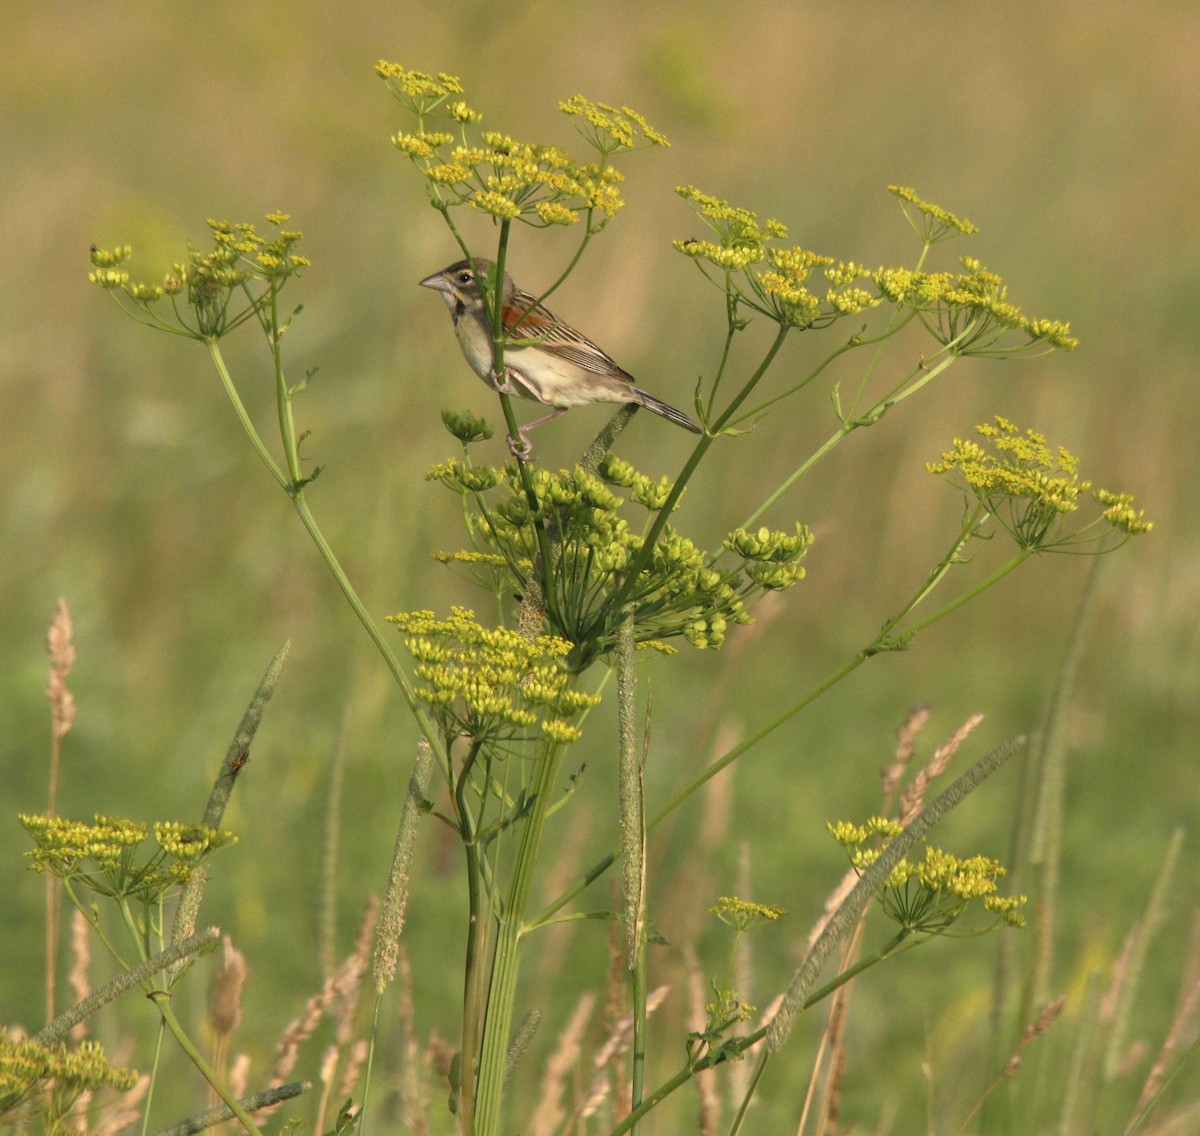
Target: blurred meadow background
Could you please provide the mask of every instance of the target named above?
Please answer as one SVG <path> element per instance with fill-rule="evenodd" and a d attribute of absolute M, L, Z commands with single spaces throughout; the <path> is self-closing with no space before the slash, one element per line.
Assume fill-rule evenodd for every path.
<path fill-rule="evenodd" d="M 761 627 L 737 631 L 720 654 L 691 651 L 649 668 L 654 714 L 647 786 L 651 807 L 730 738 L 750 731 L 856 651 L 924 577 L 955 530 L 962 500 L 923 469 L 958 437 L 1000 413 L 1074 451 L 1096 484 L 1134 493 L 1156 529 L 1105 561 L 1064 723 L 1069 761 L 1054 988 L 1075 995 L 1116 956 L 1178 826 L 1186 842 L 1130 1034 L 1157 1050 L 1187 967 L 1200 894 L 1196 823 L 1200 807 L 1200 442 L 1200 7 L 1185 3 L 836 4 L 366 2 L 348 7 L 272 0 L 254 5 L 8 5 L 0 109 L 0 298 L 2 762 L 0 786 L 0 1019 L 40 1025 L 43 887 L 20 858 L 28 843 L 13 814 L 45 808 L 49 743 L 44 633 L 60 595 L 75 616 L 77 722 L 64 747 L 61 813 L 197 819 L 230 736 L 273 651 L 290 638 L 292 654 L 227 817 L 241 844 L 219 855 L 204 917 L 232 934 L 251 967 L 239 1046 L 262 1068 L 279 1032 L 350 944 L 367 896 L 382 891 L 416 735 L 384 671 L 289 507 L 244 440 L 203 349 L 140 329 L 87 281 L 89 245 L 134 245 L 134 277 L 155 278 L 207 235 L 205 217 L 251 220 L 285 209 L 314 265 L 287 293 L 306 308 L 288 336 L 293 381 L 320 367 L 298 408 L 309 457 L 325 467 L 308 500 L 372 612 L 485 602 L 429 555 L 462 544 L 456 500 L 421 475 L 456 448 L 437 412 L 468 408 L 500 422 L 494 400 L 462 363 L 441 302 L 415 284 L 458 254 L 389 134 L 408 125 L 372 70 L 377 58 L 459 75 L 489 128 L 570 146 L 574 135 L 555 103 L 575 93 L 637 108 L 673 145 L 624 160 L 626 206 L 552 304 L 663 399 L 686 408 L 697 375 L 713 373 L 723 330 L 721 307 L 669 240 L 702 234 L 673 187 L 688 184 L 787 223 L 795 242 L 867 264 L 911 262 L 918 247 L 886 185 L 899 182 L 977 224 L 980 234 L 940 248 L 941 268 L 970 253 L 1001 274 L 1026 312 L 1070 321 L 1080 348 L 1026 364 L 968 360 L 877 426 L 853 435 L 767 518 L 776 527 L 813 526 L 807 578 Z M 791 919 L 755 937 L 755 998 L 764 1002 L 791 977 L 808 927 L 844 866 L 824 822 L 871 812 L 899 721 L 919 702 L 933 709 L 923 753 L 976 711 L 986 715 L 962 763 L 1043 721 L 1092 560 L 1047 555 L 919 638 L 912 652 L 878 657 L 749 755 L 651 840 L 650 904 L 669 945 L 653 956 L 651 981 L 679 982 L 679 950 L 694 942 L 712 969 L 724 958 L 706 906 L 750 878 L 749 897 L 790 908 Z M 871 973 L 855 995 L 843 1117 L 871 1131 L 885 1115 L 924 1107 L 923 1060 L 946 1095 L 955 1060 L 987 1056 L 985 989 L 998 941 L 935 944 Z M 835 426 L 826 389 L 819 384 L 743 437 L 721 441 L 685 501 L 679 524 L 711 544 Z M 463 905 L 457 848 L 431 824 L 424 829 L 406 939 L 419 989 L 417 1029 L 454 1033 Z M 589 767 L 560 855 L 577 871 L 614 842 L 614 777 L 602 717 L 579 752 Z M 934 842 L 1006 857 L 1020 771 L 1012 766 L 957 811 Z M 605 936 L 592 924 L 558 937 L 544 1044 L 571 1008 L 573 974 L 604 975 Z M 642 413 L 619 441 L 619 452 L 655 477 L 679 468 L 689 437 Z M 226 345 L 244 396 L 268 437 L 275 399 L 262 343 L 249 334 Z M 572 236 L 516 234 L 509 267 L 532 292 L 556 279 Z M 586 407 L 538 431 L 539 459 L 570 464 L 605 418 Z M 335 924 L 319 915 L 328 806 L 341 762 Z M 782 1063 L 765 1086 L 763 1116 L 792 1131 L 799 1106 Z M 780 384 L 820 347 L 793 335 L 771 380 Z M 795 1035 L 788 1058 L 806 1069 L 821 1023 Z M 680 1028 L 687 999 L 678 985 L 662 1014 Z M 1194 1069 L 1172 1091 L 1196 1094 Z M 479 456 L 502 458 L 498 437 Z"/>

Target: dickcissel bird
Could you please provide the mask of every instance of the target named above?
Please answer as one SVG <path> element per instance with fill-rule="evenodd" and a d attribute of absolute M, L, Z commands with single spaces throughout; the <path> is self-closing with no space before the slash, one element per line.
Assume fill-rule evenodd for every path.
<path fill-rule="evenodd" d="M 608 354 L 574 328 L 561 321 L 531 295 L 518 289 L 506 272 L 501 289 L 502 319 L 505 335 L 503 380 L 494 373 L 494 349 L 491 318 L 478 278 L 493 284 L 493 262 L 479 257 L 473 261 L 461 260 L 420 281 L 420 285 L 440 292 L 451 314 L 458 342 L 471 369 L 494 390 L 531 400 L 554 408 L 551 412 L 519 428 L 519 440 L 508 439 L 514 455 L 527 458 L 532 449 L 525 435 L 539 424 L 558 417 L 573 407 L 598 402 L 639 405 L 696 434 L 704 432 L 689 416 L 635 386 L 633 377 L 616 364 Z"/>

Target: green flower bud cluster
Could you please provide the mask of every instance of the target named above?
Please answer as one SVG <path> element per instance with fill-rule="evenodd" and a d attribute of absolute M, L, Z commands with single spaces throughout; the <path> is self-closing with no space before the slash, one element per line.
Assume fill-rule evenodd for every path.
<path fill-rule="evenodd" d="M 1132 496 L 1098 489 L 1091 494 L 1100 508 L 1100 515 L 1088 523 L 1067 529 L 1067 518 L 1080 509 L 1080 499 L 1093 485 L 1079 476 L 1077 458 L 1062 446 L 1052 451 L 1043 435 L 1030 429 L 1023 432 L 1014 423 L 997 415 L 993 424 L 978 424 L 975 432 L 986 440 L 986 445 L 956 438 L 952 449 L 943 454 L 941 462 L 927 463 L 929 473 L 956 476 L 1021 547 L 1047 552 L 1097 542 L 1113 530 L 1127 538 L 1149 532 L 1153 525 L 1132 507 Z"/>
<path fill-rule="evenodd" d="M 515 463 L 499 468 L 473 465 L 467 458 L 436 464 L 426 475 L 472 500 L 468 526 L 481 547 L 453 559 L 490 552 L 502 556 L 512 571 L 506 590 L 523 591 L 525 577 L 539 555 L 538 525 L 543 526 L 552 543 L 546 611 L 552 629 L 570 642 L 589 645 L 572 656 L 578 666 L 612 649 L 621 614 L 613 608 L 618 592 L 633 611 L 636 643 L 644 645 L 682 636 L 698 648 L 721 647 L 729 625 L 750 622 L 748 607 L 766 592 L 790 587 L 804 577 L 799 562 L 811 542 L 811 534 L 799 524 L 792 533 L 740 530 L 727 536 L 722 548 L 740 558 L 738 566 L 719 567 L 718 560 L 667 524 L 633 585 L 627 586 L 626 573 L 642 551 L 654 515 L 664 507 L 674 488 L 668 478 L 653 479 L 610 453 L 597 471 L 529 469 L 535 504 L 531 504 Z M 620 513 L 629 499 L 650 511 L 643 525 L 634 528 Z"/>
<path fill-rule="evenodd" d="M 623 207 L 619 186 L 624 176 L 607 161 L 615 153 L 633 149 L 641 142 L 666 146 L 668 141 L 631 108 L 617 108 L 576 96 L 559 104 L 560 111 L 579 120 L 580 132 L 597 154 L 598 161 L 578 162 L 559 146 L 529 143 L 495 131 L 469 132 L 483 117 L 461 100 L 447 101 L 464 90 L 456 77 L 442 74 L 436 78 L 383 60 L 375 68 L 399 102 L 418 119 L 416 131 L 395 133 L 391 141 L 420 170 L 432 201 L 442 211 L 464 204 L 499 221 L 519 220 L 536 227 L 567 226 L 585 219 L 590 232 L 598 232 Z M 426 119 L 435 113 L 446 115 L 448 130 L 427 129 Z"/>
<path fill-rule="evenodd" d="M 91 258 L 94 269 L 89 275 L 90 282 L 130 302 L 145 323 L 194 338 L 212 339 L 221 337 L 256 313 L 268 291 L 276 293 L 286 280 L 310 266 L 311 261 L 293 251 L 303 235 L 297 231 L 281 229 L 269 236 L 258 233 L 253 223 L 208 220 L 214 247 L 205 253 L 190 246 L 186 263 L 176 263 L 160 283 L 134 282 L 122 267 L 133 252 L 127 244 L 111 251 L 92 247 Z M 290 218 L 287 213 L 268 213 L 266 220 L 278 228 Z M 157 305 L 165 297 L 170 301 L 171 313 L 165 316 Z M 234 298 L 244 302 L 230 311 Z"/>
<path fill-rule="evenodd" d="M 541 737 L 556 743 L 569 743 L 582 735 L 575 721 L 580 713 L 599 702 L 599 696 L 579 692 L 565 663 L 573 644 L 556 636 L 540 635 L 530 639 L 511 629 L 483 627 L 469 608 L 453 607 L 449 619 L 439 619 L 430 611 L 400 613 L 389 618 L 405 635 L 405 646 L 416 661 L 416 675 L 426 684 L 415 691 L 449 739 L 465 736 L 477 741 L 494 742 Z"/>
<path fill-rule="evenodd" d="M 19 814 L 18 818 L 34 842 L 35 848 L 26 854 L 35 870 L 79 883 L 100 895 L 150 900 L 161 897 L 176 886 L 187 882 L 196 866 L 216 849 L 237 840 L 232 832 L 198 824 L 171 822 L 153 823 L 154 847 L 138 853 L 151 832 L 145 824 L 122 818 L 109 818 L 96 813 L 92 823 L 39 815 Z"/>
<path fill-rule="evenodd" d="M 999 895 L 997 882 L 1007 871 L 996 859 L 980 855 L 963 859 L 927 844 L 924 859 L 915 863 L 903 858 L 892 871 L 877 899 L 887 916 L 908 932 L 930 935 L 950 933 L 961 935 L 979 934 L 1001 923 L 1022 928 L 1026 923 L 1020 909 L 1026 902 L 1026 896 L 1006 897 Z M 903 830 L 899 823 L 876 816 L 859 826 L 845 821 L 827 825 L 832 836 L 846 851 L 855 870 L 860 873 L 873 864 L 891 839 Z M 971 904 L 975 902 L 993 918 L 986 926 L 956 926 Z"/>
<path fill-rule="evenodd" d="M 806 571 L 797 563 L 812 543 L 812 534 L 807 527 L 797 523 L 794 534 L 772 531 L 764 527 L 752 533 L 740 528 L 725 539 L 723 547 L 744 558 L 746 574 L 763 590 L 784 590 L 803 578 Z"/>
<path fill-rule="evenodd" d="M 483 419 L 468 411 L 455 412 L 443 411 L 440 416 L 448 432 L 462 442 L 465 447 L 475 442 L 491 439 L 495 430 Z"/>
<path fill-rule="evenodd" d="M 43 1045 L 31 1039 L 13 1037 L 8 1029 L 0 1030 L 0 1116 L 7 1114 L 43 1086 L 53 1085 L 53 1094 L 45 1131 L 72 1131 L 77 1125 L 64 1123 L 74 1103 L 82 1093 L 94 1091 L 107 1086 L 122 1092 L 132 1089 L 137 1079 L 137 1071 L 116 1066 L 106 1056 L 97 1041 L 83 1041 L 75 1052 L 62 1045 Z"/>
<path fill-rule="evenodd" d="M 1029 317 L 1007 299 L 1007 289 L 1001 278 L 970 257 L 963 260 L 965 273 L 929 273 L 905 267 L 881 267 L 872 271 L 855 262 L 838 261 L 799 246 L 780 246 L 787 237 L 787 227 L 772 218 L 760 223 L 756 215 L 687 186 L 676 189 L 716 236 L 716 240 L 683 239 L 672 242 L 677 250 L 697 262 L 704 274 L 736 302 L 787 328 L 819 328 L 884 304 L 913 309 L 939 343 L 952 345 L 955 353 L 997 357 L 1073 348 L 1077 344 L 1066 323 Z M 975 233 L 975 227 L 936 205 L 921 200 L 910 188 L 893 186 L 888 189 L 899 198 L 908 218 L 927 245 L 958 235 Z M 829 286 L 818 286 L 813 277 L 819 269 Z M 1008 332 L 1021 333 L 1014 343 Z M 712 274 L 709 264 L 721 272 Z"/>

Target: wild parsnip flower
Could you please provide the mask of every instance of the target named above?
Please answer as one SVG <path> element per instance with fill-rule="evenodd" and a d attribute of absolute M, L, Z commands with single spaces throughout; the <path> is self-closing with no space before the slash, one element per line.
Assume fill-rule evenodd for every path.
<path fill-rule="evenodd" d="M 760 224 L 757 214 L 702 192 L 694 186 L 680 186 L 675 191 L 680 197 L 692 203 L 698 215 L 717 236 L 716 242 L 691 238 L 671 242 L 676 250 L 697 261 L 706 261 L 726 271 L 737 273 L 766 257 L 766 245 L 769 240 L 787 238 L 787 228 L 772 218 Z"/>
<path fill-rule="evenodd" d="M 735 936 L 724 982 L 714 980 L 712 987 L 714 998 L 705 1007 L 708 1018 L 706 1033 L 714 1038 L 718 1037 L 733 1024 L 747 1020 L 758 1008 L 743 1001 L 733 985 L 734 961 L 743 935 L 755 927 L 778 920 L 788 913 L 785 908 L 724 896 L 708 910 L 720 921 L 734 930 Z"/>
<path fill-rule="evenodd" d="M 903 858 L 895 867 L 877 898 L 884 911 L 903 931 L 925 935 L 951 934 L 976 935 L 1003 923 L 1016 928 L 1026 925 L 1020 909 L 1026 903 L 1026 896 L 1005 897 L 998 894 L 998 882 L 1007 872 L 997 860 L 980 855 L 963 859 L 927 844 L 924 859 L 915 863 Z M 898 823 L 876 815 L 860 826 L 845 821 L 827 825 L 832 836 L 846 851 L 855 870 L 861 873 L 876 860 L 886 846 L 903 828 Z M 984 926 L 959 923 L 973 902 L 994 918 Z"/>
<path fill-rule="evenodd" d="M 137 1079 L 137 1071 L 112 1064 L 97 1041 L 82 1041 L 75 1052 L 62 1045 L 42 1045 L 32 1039 L 14 1037 L 7 1028 L 0 1031 L 0 1114 L 6 1114 L 40 1088 L 52 1085 L 54 1090 L 53 1115 L 47 1117 L 47 1131 L 72 1129 L 63 1122 L 81 1093 L 109 1086 L 121 1092 L 131 1090 Z"/>
<path fill-rule="evenodd" d="M 709 277 L 733 299 L 786 328 L 823 327 L 881 304 L 884 298 L 854 283 L 870 276 L 861 266 L 844 263 L 801 246 L 783 246 L 789 230 L 775 218 L 760 222 L 757 214 L 701 192 L 690 185 L 675 190 L 680 196 L 692 203 L 697 213 L 716 236 L 716 241 L 691 238 L 673 240 L 673 248 L 695 261 L 707 276 L 706 264 L 721 270 L 720 278 Z M 833 287 L 814 288 L 812 278 L 815 269 L 823 269 Z"/>
<path fill-rule="evenodd" d="M 995 358 L 1010 358 L 1041 355 L 1055 349 L 1072 350 L 1078 343 L 1066 322 L 1030 317 L 1008 300 L 1006 283 L 974 257 L 962 257 L 961 262 L 964 271 L 927 273 L 904 267 L 881 267 L 868 275 L 883 301 L 914 310 L 935 339 L 959 355 Z"/>
<path fill-rule="evenodd" d="M 717 903 L 710 908 L 710 913 L 715 916 L 722 922 L 740 932 L 744 932 L 760 924 L 775 921 L 788 913 L 786 908 L 770 905 L 765 905 L 733 897 L 720 897 Z"/>
<path fill-rule="evenodd" d="M 176 886 L 186 882 L 196 866 L 217 849 L 237 839 L 232 832 L 202 825 L 173 822 L 154 823 L 154 848 L 139 852 L 150 832 L 146 825 L 122 818 L 110 818 L 97 814 L 91 824 L 60 817 L 21 814 L 17 817 L 33 839 L 34 849 L 26 854 L 35 870 L 78 883 L 100 895 L 148 900 L 158 898 Z"/>
<path fill-rule="evenodd" d="M 541 736 L 558 744 L 576 740 L 581 734 L 574 720 L 600 698 L 577 690 L 565 662 L 573 644 L 555 636 L 545 635 L 529 638 L 507 628 L 487 628 L 478 623 L 472 610 L 455 606 L 448 619 L 439 619 L 430 611 L 400 613 L 389 618 L 405 635 L 405 645 L 416 661 L 416 676 L 426 684 L 415 691 L 449 738 L 465 736 L 473 740 L 492 742 Z"/>
<path fill-rule="evenodd" d="M 441 411 L 441 419 L 448 432 L 462 442 L 465 448 L 473 443 L 489 439 L 494 435 L 494 429 L 485 420 L 468 411 Z"/>
<path fill-rule="evenodd" d="M 382 60 L 375 69 L 401 104 L 417 117 L 417 130 L 394 133 L 391 141 L 423 175 L 433 204 L 442 211 L 465 205 L 505 223 L 517 220 L 536 227 L 575 225 L 584 218 L 591 232 L 598 232 L 623 207 L 619 187 L 623 175 L 608 161 L 617 152 L 632 149 L 641 141 L 654 145 L 668 145 L 665 138 L 629 107 L 617 108 L 576 96 L 559 105 L 564 112 L 578 120 L 580 132 L 595 152 L 597 161 L 579 162 L 559 146 L 528 143 L 498 131 L 474 131 L 482 116 L 456 95 L 464 93 L 461 82 L 454 76 L 413 71 Z M 429 118 L 442 115 L 453 130 L 432 130 Z"/>
<path fill-rule="evenodd" d="M 973 495 L 1022 548 L 1043 551 L 1076 550 L 1080 545 L 1099 543 L 1111 530 L 1127 538 L 1148 532 L 1152 526 L 1141 511 L 1134 511 L 1131 496 L 1099 489 L 1091 495 L 1101 508 L 1099 517 L 1070 529 L 1066 520 L 1080 509 L 1080 500 L 1091 488 L 1091 482 L 1079 477 L 1077 457 L 1063 447 L 1051 448 L 1043 435 L 1031 429 L 1022 432 L 1014 423 L 997 415 L 993 423 L 976 426 L 976 433 L 986 440 L 984 444 L 956 438 L 952 449 L 943 454 L 940 462 L 926 463 L 930 474 L 954 476 L 968 493 Z"/>
<path fill-rule="evenodd" d="M 805 577 L 805 571 L 798 563 L 812 543 L 812 532 L 804 525 L 797 523 L 793 534 L 761 528 L 755 534 L 740 528 L 725 538 L 724 547 L 740 556 L 746 562 L 745 570 L 750 579 L 765 590 L 784 590 Z"/>
<path fill-rule="evenodd" d="M 978 229 L 968 220 L 959 218 L 945 209 L 921 199 L 913 189 L 896 185 L 886 187 L 888 191 L 899 199 L 906 216 L 928 245 L 958 235 L 978 233 Z"/>
<path fill-rule="evenodd" d="M 539 559 L 538 524 L 552 537 L 551 595 L 547 597 L 547 617 L 556 633 L 574 643 L 588 644 L 587 657 L 576 649 L 570 665 L 580 667 L 615 647 L 619 616 L 609 602 L 625 584 L 625 573 L 644 547 L 643 534 L 654 520 L 652 516 L 636 529 L 620 513 L 628 499 L 657 514 L 675 489 L 668 478 L 652 479 L 621 459 L 608 454 L 594 475 L 580 468 L 555 472 L 540 467 L 529 471 L 537 507 L 531 507 L 515 463 L 500 469 L 454 460 L 435 465 L 426 476 L 467 497 L 475 497 L 475 508 L 467 514 L 469 530 L 478 540 L 476 551 L 493 550 L 509 563 L 511 576 L 505 588 L 496 580 L 495 592 L 522 590 L 529 567 Z M 669 525 L 664 528 L 645 567 L 625 596 L 634 613 L 636 643 L 662 643 L 680 635 L 698 648 L 720 648 L 730 625 L 750 623 L 749 606 L 769 591 L 790 587 L 804 577 L 798 562 L 812 540 L 809 531 L 799 524 L 793 533 L 732 533 L 723 546 L 742 560 L 736 567 L 718 567 L 713 557 Z M 499 499 L 484 496 L 494 489 Z"/>
<path fill-rule="evenodd" d="M 445 73 L 439 73 L 435 76 L 421 71 L 408 70 L 397 64 L 381 59 L 375 66 L 376 73 L 383 79 L 389 90 L 401 104 L 418 116 L 429 114 L 452 96 L 463 94 L 464 89 L 458 77 Z M 463 102 L 456 100 L 453 106 L 459 108 L 466 106 Z M 461 109 L 456 113 L 451 115 L 460 121 Z"/>
<path fill-rule="evenodd" d="M 582 135 L 597 151 L 605 155 L 621 150 L 632 150 L 641 138 L 653 146 L 669 147 L 670 143 L 661 133 L 653 129 L 640 114 L 628 107 L 617 108 L 604 103 L 590 100 L 580 94 L 558 103 L 559 110 L 568 115 L 580 118 L 579 128 Z"/>
<path fill-rule="evenodd" d="M 676 250 L 693 260 L 731 300 L 761 314 L 785 328 L 822 328 L 886 304 L 912 309 L 936 340 L 957 354 L 999 358 L 1042 354 L 1054 349 L 1072 349 L 1077 342 L 1064 322 L 1026 316 L 1008 297 L 1004 281 L 973 258 L 963 258 L 961 272 L 926 272 L 906 267 L 881 267 L 873 271 L 854 261 L 839 261 L 801 246 L 785 246 L 787 227 L 775 220 L 759 221 L 757 214 L 686 186 L 675 191 L 692 205 L 717 239 L 680 238 L 672 242 Z M 976 231 L 975 226 L 936 205 L 922 200 L 911 188 L 892 186 L 888 190 L 899 197 L 908 217 L 927 244 Z M 830 286 L 818 286 L 813 275 L 820 268 Z"/>
<path fill-rule="evenodd" d="M 252 223 L 208 219 L 214 247 L 206 253 L 189 246 L 187 263 L 176 263 L 160 283 L 134 282 L 120 266 L 132 255 L 128 245 L 110 251 L 92 247 L 91 260 L 95 268 L 88 279 L 126 303 L 142 321 L 150 326 L 199 339 L 218 339 L 258 312 L 267 295 L 277 293 L 287 279 L 300 273 L 312 263 L 294 250 L 303 234 L 281 228 L 290 219 L 287 213 L 273 212 L 265 218 L 278 231 L 261 235 Z M 171 298 L 170 313 L 164 313 L 158 303 L 165 296 Z M 174 299 L 186 295 L 186 306 L 181 308 Z"/>

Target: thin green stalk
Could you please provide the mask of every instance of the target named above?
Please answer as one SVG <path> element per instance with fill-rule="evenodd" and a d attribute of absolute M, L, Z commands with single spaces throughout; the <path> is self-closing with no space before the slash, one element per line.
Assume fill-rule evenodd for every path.
<path fill-rule="evenodd" d="M 506 372 L 504 360 L 505 332 L 503 320 L 503 285 L 511 221 L 505 219 L 501 224 L 496 257 L 496 293 L 494 297 L 485 296 L 492 322 L 493 360 L 493 373 L 498 385 L 502 383 Z M 552 568 L 551 547 L 544 523 L 539 514 L 538 501 L 527 462 L 518 457 L 516 463 L 526 500 L 535 517 L 534 526 L 538 546 L 542 592 L 547 605 L 553 612 L 554 596 L 551 575 Z M 509 395 L 498 391 L 501 408 L 505 418 L 509 438 L 515 441 L 522 438 Z"/>
<path fill-rule="evenodd" d="M 148 1086 L 142 1112 L 141 1132 L 143 1136 L 148 1132 L 154 1097 L 158 1081 L 158 1075 L 160 1070 L 165 1029 L 165 1024 L 160 1017 L 154 1045 Z"/>
<path fill-rule="evenodd" d="M 756 370 L 718 418 L 711 424 L 708 431 L 700 438 L 676 479 L 673 487 L 646 534 L 643 546 L 625 572 L 623 582 L 611 600 L 607 610 L 617 611 L 629 600 L 639 576 L 647 567 L 653 555 L 655 547 L 687 485 L 708 449 L 742 403 L 749 395 L 769 368 L 787 336 L 789 327 L 781 326 L 773 342 Z"/>
<path fill-rule="evenodd" d="M 887 643 L 900 621 L 918 605 L 958 560 L 963 546 L 975 530 L 978 514 L 973 514 L 950 549 L 921 586 L 899 611 L 886 622 L 874 639 L 806 693 L 753 733 L 732 747 L 674 794 L 647 820 L 646 830 L 652 829 L 689 798 L 701 787 L 807 707 L 873 656 L 888 649 Z M 996 583 L 1031 554 L 1031 550 L 1022 550 L 983 581 L 908 630 L 905 634 L 914 634 L 954 611 L 969 599 Z M 531 927 L 545 923 L 613 865 L 619 855 L 613 851 L 598 862 L 531 921 Z"/>
<path fill-rule="evenodd" d="M 94 905 L 85 906 L 72 886 L 70 878 L 63 878 L 64 889 L 74 905 L 84 916 L 111 956 L 124 971 L 130 971 L 130 967 L 114 944 L 108 937 L 101 926 L 98 910 Z"/>
<path fill-rule="evenodd" d="M 282 333 L 279 326 L 277 282 L 272 279 L 267 298 L 268 314 L 264 317 L 259 306 L 260 322 L 268 339 L 272 357 L 276 391 L 276 402 L 279 427 L 290 482 L 295 490 L 302 485 L 302 473 L 299 455 L 299 444 L 296 436 L 291 392 L 286 380 L 280 343 Z"/>
<path fill-rule="evenodd" d="M 763 1047 L 759 1053 L 757 1062 L 748 1083 L 740 1105 L 730 1125 L 729 1136 L 738 1136 L 765 1070 L 767 1064 L 772 1054 L 768 1048 Z"/>
<path fill-rule="evenodd" d="M 351 608 L 383 659 L 421 731 L 435 751 L 439 752 L 436 734 L 423 714 L 398 659 L 350 582 L 307 505 L 302 489 L 283 472 L 271 456 L 248 413 L 223 358 L 218 340 L 212 338 L 204 340 L 225 391 L 252 446 L 274 479 L 289 496 L 302 522 Z M 284 441 L 285 451 L 295 452 L 295 435 Z M 290 423 L 290 414 L 283 421 Z"/>
<path fill-rule="evenodd" d="M 464 988 L 460 1054 L 459 1114 L 463 1132 L 469 1135 L 473 1133 L 474 1085 L 477 1046 L 484 1001 L 484 980 L 482 972 L 488 917 L 481 904 L 481 867 L 476 822 L 465 796 L 474 765 L 479 755 L 481 743 L 476 738 L 472 743 L 454 787 L 455 810 L 466 858 L 468 893 L 468 930 L 464 966 Z"/>
<path fill-rule="evenodd" d="M 367 1119 L 370 1114 L 368 1109 L 376 1046 L 379 1030 L 380 1012 L 385 990 L 378 989 L 372 1011 L 371 1023 L 368 1036 L 368 1046 L 363 1078 L 362 1096 L 359 1129 L 359 1136 L 367 1136 L 368 1127 Z"/>
<path fill-rule="evenodd" d="M 220 1081 L 191 1041 L 176 1017 L 170 1002 L 171 994 L 165 991 L 151 991 L 149 996 L 159 1010 L 162 1018 L 180 1046 L 201 1074 L 251 1136 L 262 1136 L 260 1131 L 244 1108 Z"/>
<path fill-rule="evenodd" d="M 644 936 L 639 938 L 637 953 L 633 960 L 631 976 L 632 1023 L 633 1029 L 631 1055 L 632 1059 L 630 1107 L 636 1111 L 643 1102 L 645 1090 L 647 1027 L 647 963 Z M 636 1136 L 636 1124 L 629 1131 Z"/>
<path fill-rule="evenodd" d="M 844 439 L 861 426 L 874 423 L 885 413 L 921 388 L 958 358 L 952 354 L 932 368 L 921 367 L 922 378 L 900 394 L 891 394 L 879 400 L 862 415 L 855 418 L 845 417 L 837 429 L 799 466 L 781 482 L 741 525 L 745 528 L 751 528 L 767 510 L 773 506 L 792 486 Z M 849 345 L 839 350 L 844 351 L 849 349 Z M 826 363 L 836 357 L 836 352 Z M 755 410 L 761 410 L 769 403 Z"/>
<path fill-rule="evenodd" d="M 1023 548 L 1016 554 L 987 577 L 924 619 L 908 627 L 905 633 L 914 635 L 939 620 L 947 616 L 997 583 L 1037 551 L 1030 548 Z"/>
<path fill-rule="evenodd" d="M 638 742 L 636 707 L 635 626 L 632 610 L 627 609 L 619 631 L 617 666 L 620 817 L 622 838 L 622 868 L 623 918 L 625 923 L 633 1022 L 631 1085 L 631 1107 L 636 1109 L 641 1102 L 644 1089 L 646 1053 L 647 982 L 644 931 L 645 907 L 645 812 L 641 752 Z"/>
<path fill-rule="evenodd" d="M 538 756 L 531 788 L 532 805 L 521 831 L 513 862 L 508 899 L 500 915 L 484 1024 L 475 1101 L 475 1126 L 469 1136 L 497 1136 L 501 1129 L 502 1097 L 523 940 L 528 928 L 525 917 L 549 807 L 551 792 L 560 770 L 563 748 L 560 744 L 545 744 Z"/>
<path fill-rule="evenodd" d="M 729 424 L 735 426 L 760 414 L 772 406 L 796 394 L 810 384 L 841 355 L 875 341 L 862 339 L 856 335 L 826 356 L 813 370 L 797 383 L 761 402 Z M 894 333 L 890 332 L 880 338 L 886 338 Z"/>

